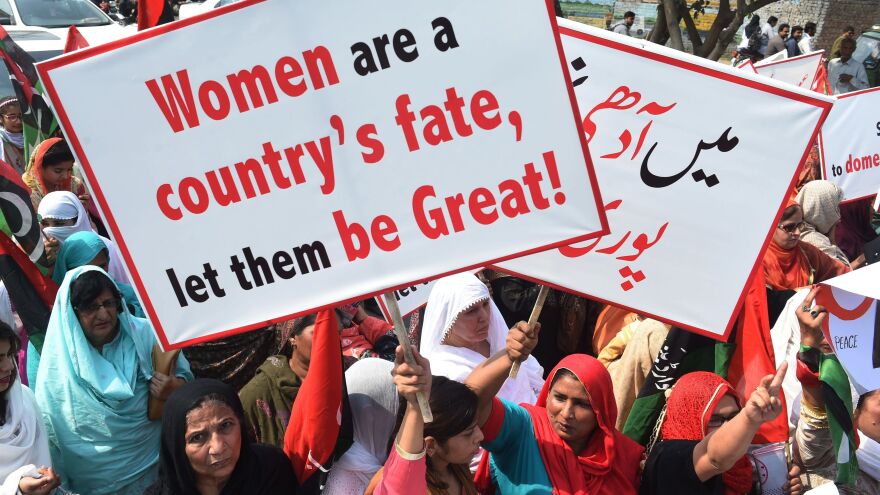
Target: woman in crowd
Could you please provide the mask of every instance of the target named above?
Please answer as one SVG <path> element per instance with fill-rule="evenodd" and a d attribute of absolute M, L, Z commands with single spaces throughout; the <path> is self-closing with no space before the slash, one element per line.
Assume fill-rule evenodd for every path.
<path fill-rule="evenodd" d="M 375 358 L 368 358 L 359 361 L 351 366 L 345 373 L 345 377 L 354 430 L 354 441 L 351 447 L 334 463 L 323 493 L 327 495 L 343 495 L 364 493 L 370 481 L 387 459 L 396 423 L 399 406 L 398 393 L 391 376 L 393 364 L 386 360 Z"/>
<path fill-rule="evenodd" d="M 822 322 L 828 315 L 827 308 L 813 304 L 819 289 L 813 288 L 797 311 L 797 317 L 801 333 L 801 351 L 798 356 L 797 377 L 802 386 L 802 399 L 795 437 L 794 460 L 803 470 L 806 488 L 812 488 L 834 482 L 837 474 L 839 455 L 835 452 L 825 399 L 818 373 L 824 355 L 833 351 L 824 337 Z M 864 495 L 880 493 L 880 390 L 874 390 L 863 394 L 853 401 L 854 410 L 852 420 L 858 440 L 857 458 L 859 471 L 856 476 L 855 486 L 847 486 L 840 492 Z"/>
<path fill-rule="evenodd" d="M 651 450 L 643 473 L 641 493 L 657 495 L 686 493 L 693 494 L 745 494 L 750 492 L 753 484 L 752 465 L 745 455 L 754 436 L 762 424 L 775 418 L 783 410 L 780 399 L 781 385 L 788 364 L 783 364 L 775 375 L 766 375 L 742 408 L 734 388 L 718 375 L 708 372 L 692 372 L 681 377 L 673 387 L 665 412 L 660 419 L 660 441 Z"/>
<path fill-rule="evenodd" d="M 300 387 L 307 374 L 311 358 L 312 339 L 316 315 L 312 313 L 295 321 L 289 341 L 292 348 L 291 356 L 279 355 L 271 356 L 260 366 L 252 380 L 242 388 L 240 393 L 247 425 L 257 442 L 271 444 L 283 449 L 285 432 L 289 421 L 292 408 Z"/>
<path fill-rule="evenodd" d="M 800 240 L 800 235 L 807 228 L 801 206 L 794 201 L 790 201 L 784 210 L 763 258 L 763 265 L 766 284 L 770 289 L 779 291 L 792 290 L 826 280 L 850 271 L 848 267 L 841 262 L 831 258 L 814 246 Z M 772 317 L 771 322 L 776 320 Z"/>
<path fill-rule="evenodd" d="M 46 334 L 35 390 L 47 430 L 53 463 L 67 489 L 85 494 L 140 494 L 155 479 L 159 454 L 160 422 L 148 420 L 146 412 L 149 396 L 165 401 L 173 390 L 192 378 L 186 358 L 178 357 L 173 378 L 153 371 L 151 355 L 156 339 L 148 321 L 130 315 L 115 284 L 102 269 L 92 266 L 84 266 L 69 271 L 58 291 Z"/>
<path fill-rule="evenodd" d="M 290 461 L 278 447 L 253 443 L 245 425 L 242 405 L 233 388 L 217 380 L 199 379 L 185 385 L 176 390 L 165 405 L 161 431 L 161 449 L 158 480 L 143 493 L 147 495 L 291 495 L 296 493 L 297 484 Z"/>
<path fill-rule="evenodd" d="M 366 491 L 366 495 L 419 494 L 441 495 L 452 494 L 473 495 L 477 493 L 468 465 L 478 450 L 483 436 L 477 423 L 478 401 L 476 395 L 466 386 L 442 376 L 432 376 L 429 362 L 414 350 L 416 365 L 404 364 L 402 348 L 398 348 L 394 377 L 398 392 L 405 398 L 407 404 L 395 444 L 382 471 L 378 473 Z M 424 424 L 416 396 L 420 392 L 428 396 L 433 419 L 432 423 Z"/>
<path fill-rule="evenodd" d="M 25 169 L 23 127 L 21 109 L 17 97 L 7 97 L 0 100 L 0 140 L 2 140 L 2 146 L 0 146 L 0 159 L 10 165 L 20 174 L 24 173 Z"/>
<path fill-rule="evenodd" d="M 27 186 L 31 188 L 31 200 L 35 209 L 38 209 L 40 203 L 47 194 L 54 191 L 69 191 L 73 193 L 82 201 L 86 202 L 89 198 L 83 183 L 77 178 L 73 176 L 74 157 L 65 141 L 58 137 L 45 140 L 38 144 L 33 151 L 26 169 L 22 177 Z"/>
<path fill-rule="evenodd" d="M 492 300 L 487 286 L 471 273 L 461 273 L 438 280 L 432 290 L 428 300 L 422 332 L 420 350 L 425 357 L 431 361 L 434 373 L 461 382 L 465 380 L 472 370 L 490 356 L 504 349 L 508 329 L 499 311 Z M 518 378 L 507 380 L 500 389 L 500 397 L 516 403 L 534 403 L 543 382 L 543 369 L 531 355 L 522 365 Z"/>
<path fill-rule="evenodd" d="M 841 221 L 836 230 L 836 242 L 839 247 L 849 259 L 855 260 L 861 256 L 864 257 L 864 245 L 878 237 L 872 226 L 873 206 L 874 197 L 840 204 Z"/>
<path fill-rule="evenodd" d="M 54 471 L 50 468 L 51 462 L 47 438 L 42 422 L 42 418 L 33 393 L 16 379 L 16 358 L 19 340 L 11 328 L 4 323 L 0 323 L 0 495 L 36 494 L 43 495 L 50 493 L 61 483 Z"/>
<path fill-rule="evenodd" d="M 826 180 L 814 180 L 804 185 L 797 195 L 797 200 L 802 209 L 805 225 L 800 235 L 800 240 L 819 248 L 823 253 L 849 267 L 850 261 L 842 250 L 835 243 L 835 230 L 841 219 L 841 215 L 839 206 L 844 192 L 836 185 Z M 856 269 L 864 263 L 863 257 L 851 266 Z"/>
<path fill-rule="evenodd" d="M 47 194 L 42 200 L 37 210 L 40 216 L 43 233 L 48 237 L 56 239 L 63 243 L 72 235 L 79 232 L 92 232 L 97 234 L 90 221 L 89 216 L 82 203 L 76 195 L 68 191 L 55 191 Z M 105 245 L 109 255 L 108 266 L 108 271 L 115 281 L 127 284 L 131 283 L 124 269 L 122 258 L 114 241 L 102 236 L 100 238 Z M 60 279 L 63 279 L 63 272 Z"/>
<path fill-rule="evenodd" d="M 535 407 L 528 404 L 519 405 L 495 397 L 514 362 L 525 359 L 537 343 L 537 330 L 529 330 L 527 323 L 519 322 L 508 334 L 505 348 L 477 367 L 465 382 L 479 397 L 478 421 L 485 435 L 483 448 L 491 454 L 488 462 L 485 456 L 477 472 L 477 485 L 482 491 L 494 488 L 500 493 L 572 493 L 622 495 L 635 494 L 638 488 L 639 463 L 643 452 L 642 447 L 615 429 L 617 413 L 611 379 L 606 369 L 594 358 L 581 354 L 568 355 L 552 370 L 544 384 Z"/>

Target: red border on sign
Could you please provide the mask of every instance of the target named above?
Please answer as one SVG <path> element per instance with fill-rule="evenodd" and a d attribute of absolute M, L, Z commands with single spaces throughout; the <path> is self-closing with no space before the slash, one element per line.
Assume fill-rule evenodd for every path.
<path fill-rule="evenodd" d="M 818 137 L 818 143 L 820 155 L 822 178 L 826 180 L 828 176 L 827 172 L 824 148 L 824 139 L 821 130 Z M 876 87 L 832 96 L 836 99 L 839 100 L 874 92 L 880 91 L 880 87 Z M 878 193 L 874 193 L 846 200 L 841 203 L 849 203 L 873 197 Z"/>
<path fill-rule="evenodd" d="M 813 52 L 792 57 L 765 63 L 759 62 L 753 66 L 757 68 L 761 68 L 768 67 L 779 64 L 803 59 L 810 57 L 817 56 L 821 57 L 824 56 L 824 50 L 821 50 Z"/>
<path fill-rule="evenodd" d="M 831 109 L 833 103 L 766 84 L 759 81 L 712 69 L 690 62 L 650 51 L 609 39 L 603 38 L 562 26 L 559 31 L 568 36 L 664 64 L 671 65 L 703 75 L 787 98 L 821 108 L 823 112 L 809 140 L 810 144 L 815 140 L 821 126 Z M 771 241 L 774 227 L 778 222 L 788 198 L 787 194 L 781 200 L 780 205 L 772 222 L 768 227 L 768 232 L 749 275 L 745 280 L 743 289 L 726 326 L 723 335 L 679 322 L 588 294 L 565 288 L 555 284 L 492 265 L 490 268 L 563 291 L 623 308 L 716 340 L 727 340 L 732 329 L 748 288 L 748 282 L 758 269 L 763 269 L 761 263 L 763 254 Z M 789 184 L 788 192 L 793 190 L 800 172 L 809 154 L 811 146 L 807 146 Z"/>
<path fill-rule="evenodd" d="M 151 300 L 148 295 L 119 228 L 77 135 L 72 126 L 50 76 L 52 70 L 176 30 L 265 1 L 261 0 L 244 0 L 189 18 L 142 31 L 125 38 L 100 45 L 81 49 L 37 65 L 37 70 L 54 106 L 54 110 L 88 180 L 89 185 L 110 230 L 129 269 L 133 282 L 142 298 L 144 308 L 152 323 L 164 349 L 175 349 L 218 339 L 284 321 L 328 307 L 361 300 L 411 285 L 411 281 L 371 293 L 255 323 L 231 329 L 217 331 L 200 337 L 170 344 Z M 581 129 L 580 115 L 562 46 L 553 3 L 549 0 L 545 0 L 549 23 L 555 42 L 572 109 L 572 119 L 577 129 L 600 224 L 601 230 L 495 259 L 486 260 L 442 273 L 429 275 L 432 279 L 483 266 L 606 235 L 610 232 L 593 165 L 588 152 L 586 139 Z"/>

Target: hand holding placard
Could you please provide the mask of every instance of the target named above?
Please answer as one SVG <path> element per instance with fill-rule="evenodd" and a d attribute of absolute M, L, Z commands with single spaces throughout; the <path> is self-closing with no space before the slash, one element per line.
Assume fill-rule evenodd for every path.
<path fill-rule="evenodd" d="M 543 307 L 544 303 L 549 292 L 549 287 L 543 284 L 540 289 L 534 306 L 529 318 L 528 325 L 529 331 L 533 332 L 534 330 Z M 521 361 L 515 361 L 512 366 L 509 373 L 509 377 L 513 379 L 517 377 L 521 365 Z"/>

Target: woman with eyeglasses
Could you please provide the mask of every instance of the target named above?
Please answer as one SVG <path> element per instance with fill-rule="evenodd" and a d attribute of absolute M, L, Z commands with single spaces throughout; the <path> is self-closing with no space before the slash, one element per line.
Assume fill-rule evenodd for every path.
<path fill-rule="evenodd" d="M 2 146 L 0 146 L 0 159 L 9 164 L 21 175 L 25 170 L 24 147 L 22 113 L 17 97 L 10 96 L 0 100 L 0 140 L 2 140 Z"/>
<path fill-rule="evenodd" d="M 848 267 L 839 261 L 833 259 L 814 246 L 800 240 L 800 236 L 806 227 L 802 208 L 796 201 L 790 200 L 783 212 L 780 220 L 774 231 L 763 260 L 763 265 L 766 285 L 770 289 L 778 291 L 793 290 L 826 280 L 850 271 Z M 776 318 L 770 318 L 772 323 Z"/>
<path fill-rule="evenodd" d="M 841 212 L 840 203 L 843 197 L 843 190 L 832 182 L 821 180 L 814 180 L 804 185 L 798 193 L 796 198 L 804 213 L 805 226 L 800 235 L 801 241 L 808 243 L 820 249 L 823 253 L 853 269 L 860 267 L 865 263 L 864 253 L 850 261 L 846 254 L 835 244 L 837 227 L 841 222 Z"/>
<path fill-rule="evenodd" d="M 68 272 L 59 288 L 48 326 L 35 386 L 37 401 L 43 412 L 54 467 L 63 481 L 63 488 L 82 494 L 140 495 L 156 478 L 159 455 L 161 423 L 147 419 L 148 396 L 165 400 L 184 382 L 193 379 L 188 363 L 182 355 L 178 356 L 174 376 L 170 377 L 154 372 L 151 353 L 156 339 L 148 321 L 131 315 L 123 302 L 117 286 L 100 267 L 83 265 Z"/>
<path fill-rule="evenodd" d="M 746 454 L 754 436 L 762 424 L 777 417 L 782 412 L 781 385 L 788 366 L 784 363 L 774 375 L 766 375 L 742 407 L 735 389 L 718 375 L 708 372 L 692 372 L 681 377 L 673 388 L 664 412 L 659 420 L 659 440 L 651 449 L 643 472 L 640 493 L 656 495 L 676 494 L 737 495 L 751 492 L 753 485 L 753 467 Z M 800 493 L 801 489 L 797 471 L 791 471 L 785 493 Z"/>

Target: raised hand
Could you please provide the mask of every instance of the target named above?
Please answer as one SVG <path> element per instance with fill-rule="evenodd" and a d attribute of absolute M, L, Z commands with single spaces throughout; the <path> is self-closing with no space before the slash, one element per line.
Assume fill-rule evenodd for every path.
<path fill-rule="evenodd" d="M 397 388 L 399 394 L 405 398 L 407 402 L 418 410 L 417 392 L 423 392 L 426 397 L 430 397 L 431 379 L 430 363 L 426 358 L 422 357 L 416 348 L 411 349 L 416 362 L 415 366 L 405 362 L 404 354 L 402 346 L 398 346 L 396 350 L 395 361 L 395 365 L 392 371 L 393 380 Z"/>
<path fill-rule="evenodd" d="M 781 386 L 788 367 L 787 362 L 783 362 L 775 374 L 769 374 L 763 377 L 758 387 L 752 393 L 743 409 L 744 412 L 752 424 L 760 425 L 777 417 L 782 412 L 782 403 L 780 398 L 781 390 Z"/>
<path fill-rule="evenodd" d="M 825 341 L 824 335 L 822 329 L 822 323 L 828 315 L 826 308 L 818 305 L 814 306 L 814 302 L 817 295 L 822 288 L 819 286 L 814 286 L 808 294 L 800 307 L 796 309 L 796 315 L 799 322 L 801 334 L 801 343 L 802 345 L 819 349 Z"/>
<path fill-rule="evenodd" d="M 538 335 L 540 331 L 540 324 L 536 324 L 534 329 L 530 330 L 526 322 L 520 321 L 510 329 L 506 339 L 506 352 L 509 359 L 513 362 L 520 362 L 526 360 L 538 342 Z"/>

